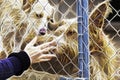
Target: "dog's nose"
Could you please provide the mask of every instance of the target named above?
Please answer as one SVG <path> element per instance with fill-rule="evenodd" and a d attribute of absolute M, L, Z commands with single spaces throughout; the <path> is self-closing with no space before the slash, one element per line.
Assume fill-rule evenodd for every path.
<path fill-rule="evenodd" d="M 45 35 L 46 33 L 46 29 L 45 28 L 41 28 L 39 31 L 39 35 Z"/>

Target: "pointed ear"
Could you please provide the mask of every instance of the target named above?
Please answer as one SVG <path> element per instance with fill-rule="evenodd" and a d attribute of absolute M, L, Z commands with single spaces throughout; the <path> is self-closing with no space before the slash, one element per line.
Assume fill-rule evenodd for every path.
<path fill-rule="evenodd" d="M 28 13 L 31 11 L 31 7 L 36 0 L 23 0 L 22 4 L 23 2 L 23 6 L 22 7 L 25 12 Z"/>
<path fill-rule="evenodd" d="M 97 6 L 96 7 L 91 13 L 89 19 L 90 23 L 95 25 L 96 27 L 101 28 L 102 27 L 104 23 L 104 20 L 107 16 L 109 12 L 110 14 L 109 3 L 108 5 L 109 1 L 105 1 L 103 2 Z"/>

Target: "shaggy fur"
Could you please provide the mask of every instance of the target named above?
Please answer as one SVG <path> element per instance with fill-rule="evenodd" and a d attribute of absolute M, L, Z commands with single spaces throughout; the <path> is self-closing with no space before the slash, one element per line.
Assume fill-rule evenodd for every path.
<path fill-rule="evenodd" d="M 0 11 L 0 20 L 1 30 L 0 30 L 2 38 L 3 46 L 3 50 L 1 54 L 0 52 L 0 58 L 6 57 L 7 55 L 13 51 L 16 51 L 23 50 L 27 43 L 31 41 L 35 36 L 38 36 L 38 39 L 35 45 L 36 46 L 46 42 L 56 39 L 57 43 L 58 41 L 57 49 L 53 51 L 50 51 L 50 53 L 53 53 L 57 55 L 57 58 L 55 58 L 48 62 L 39 63 L 35 64 L 32 65 L 32 71 L 31 69 L 25 73 L 20 77 L 17 79 L 27 80 L 25 79 L 31 80 L 35 79 L 36 80 L 38 79 L 38 77 L 43 80 L 47 80 L 46 79 L 42 79 L 40 75 L 39 77 L 39 74 L 43 75 L 41 71 L 45 71 L 44 74 L 47 78 L 48 75 L 51 76 L 49 73 L 54 74 L 57 74 L 72 77 L 76 77 L 79 71 L 78 66 L 78 60 L 77 62 L 78 56 L 78 44 L 77 19 L 71 19 L 69 20 L 65 19 L 61 21 L 57 22 L 56 22 L 51 18 L 53 14 L 49 14 L 54 8 L 48 4 L 49 6 L 50 12 L 46 12 L 48 8 L 44 11 L 40 11 L 41 7 L 39 3 L 35 0 L 19 0 L 17 1 L 23 5 L 17 5 L 17 6 L 12 4 L 12 0 L 11 2 L 5 3 L 4 1 L 0 1 L 1 6 L 2 5 L 1 9 L 4 11 Z M 104 24 L 104 20 L 110 12 L 111 11 L 109 7 L 109 1 L 104 1 L 95 8 L 91 13 L 89 17 L 89 21 L 90 47 L 90 76 L 91 80 L 110 80 L 110 79 L 114 80 L 113 73 L 114 75 L 114 67 L 110 64 L 115 65 L 116 61 L 114 56 L 116 53 L 113 48 L 114 48 L 112 44 L 110 42 L 109 44 L 109 39 L 104 33 L 102 29 L 103 29 Z M 38 32 L 41 27 L 43 27 L 47 28 L 47 33 L 44 35 L 40 35 Z M 53 75 L 55 80 L 55 78 L 59 76 L 58 75 Z M 9 10 L 11 12 L 7 13 L 5 13 Z M 7 20 L 6 16 L 8 16 Z M 44 0 L 43 3 L 45 3 Z M 49 72 L 47 73 L 45 73 L 45 72 Z M 50 79 L 53 80 L 53 78 Z"/>
<path fill-rule="evenodd" d="M 113 76 L 115 71 L 116 65 L 116 57 L 115 59 L 116 51 L 113 49 L 115 49 L 112 43 L 108 42 L 110 41 L 108 37 L 108 36 L 105 35 L 102 29 L 103 29 L 104 25 L 104 20 L 108 15 L 111 11 L 111 9 L 109 7 L 109 1 L 105 1 L 103 2 L 97 6 L 96 7 L 91 13 L 89 17 L 89 26 L 90 42 L 90 61 L 91 59 L 90 64 L 90 75 L 91 73 L 90 78 L 92 80 L 114 80 L 114 77 Z"/>

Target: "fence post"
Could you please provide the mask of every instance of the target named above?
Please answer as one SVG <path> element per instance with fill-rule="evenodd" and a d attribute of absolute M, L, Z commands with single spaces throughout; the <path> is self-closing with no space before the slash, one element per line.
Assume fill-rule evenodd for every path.
<path fill-rule="evenodd" d="M 79 73 L 79 77 L 84 78 L 86 79 L 84 80 L 88 80 L 89 78 L 89 47 L 88 42 L 89 38 L 88 33 L 88 0 L 77 0 L 77 9 L 78 23 L 78 35 L 79 33 L 78 38 L 78 44 L 79 56 L 78 60 L 79 62 L 79 66 L 80 72 Z"/>

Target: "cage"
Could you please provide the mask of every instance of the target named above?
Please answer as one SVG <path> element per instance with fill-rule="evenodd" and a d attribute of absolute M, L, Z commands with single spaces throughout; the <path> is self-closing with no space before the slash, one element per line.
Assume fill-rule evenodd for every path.
<path fill-rule="evenodd" d="M 0 3 L 0 25 L 1 48 L 0 59 L 2 59 L 6 57 L 13 52 L 19 52 L 20 50 L 24 50 L 25 47 L 36 35 L 38 38 L 34 46 L 37 46 L 53 40 L 56 40 L 57 44 L 56 50 L 51 50 L 47 53 L 45 54 L 56 54 L 57 57 L 50 60 L 51 61 L 36 63 L 32 64 L 28 70 L 24 72 L 21 76 L 13 76 L 8 79 L 9 80 L 74 80 L 72 79 L 79 80 L 85 80 L 89 79 L 89 69 L 88 65 L 89 65 L 88 61 L 89 57 L 88 36 L 88 1 L 86 0 L 1 0 Z"/>
<path fill-rule="evenodd" d="M 120 67 L 119 62 L 120 64 L 119 45 L 120 47 L 119 40 L 120 35 L 119 33 L 120 9 L 119 5 L 120 1 L 118 0 L 63 0 L 0 0 L 0 56 L 0 60 L 6 57 L 12 52 L 17 52 L 24 49 L 27 44 L 37 35 L 38 38 L 34 46 L 37 46 L 56 39 L 57 45 L 56 50 L 50 50 L 47 54 L 56 54 L 57 58 L 52 58 L 50 61 L 37 63 L 31 65 L 29 69 L 24 72 L 21 76 L 12 76 L 7 80 L 120 80 Z"/>

